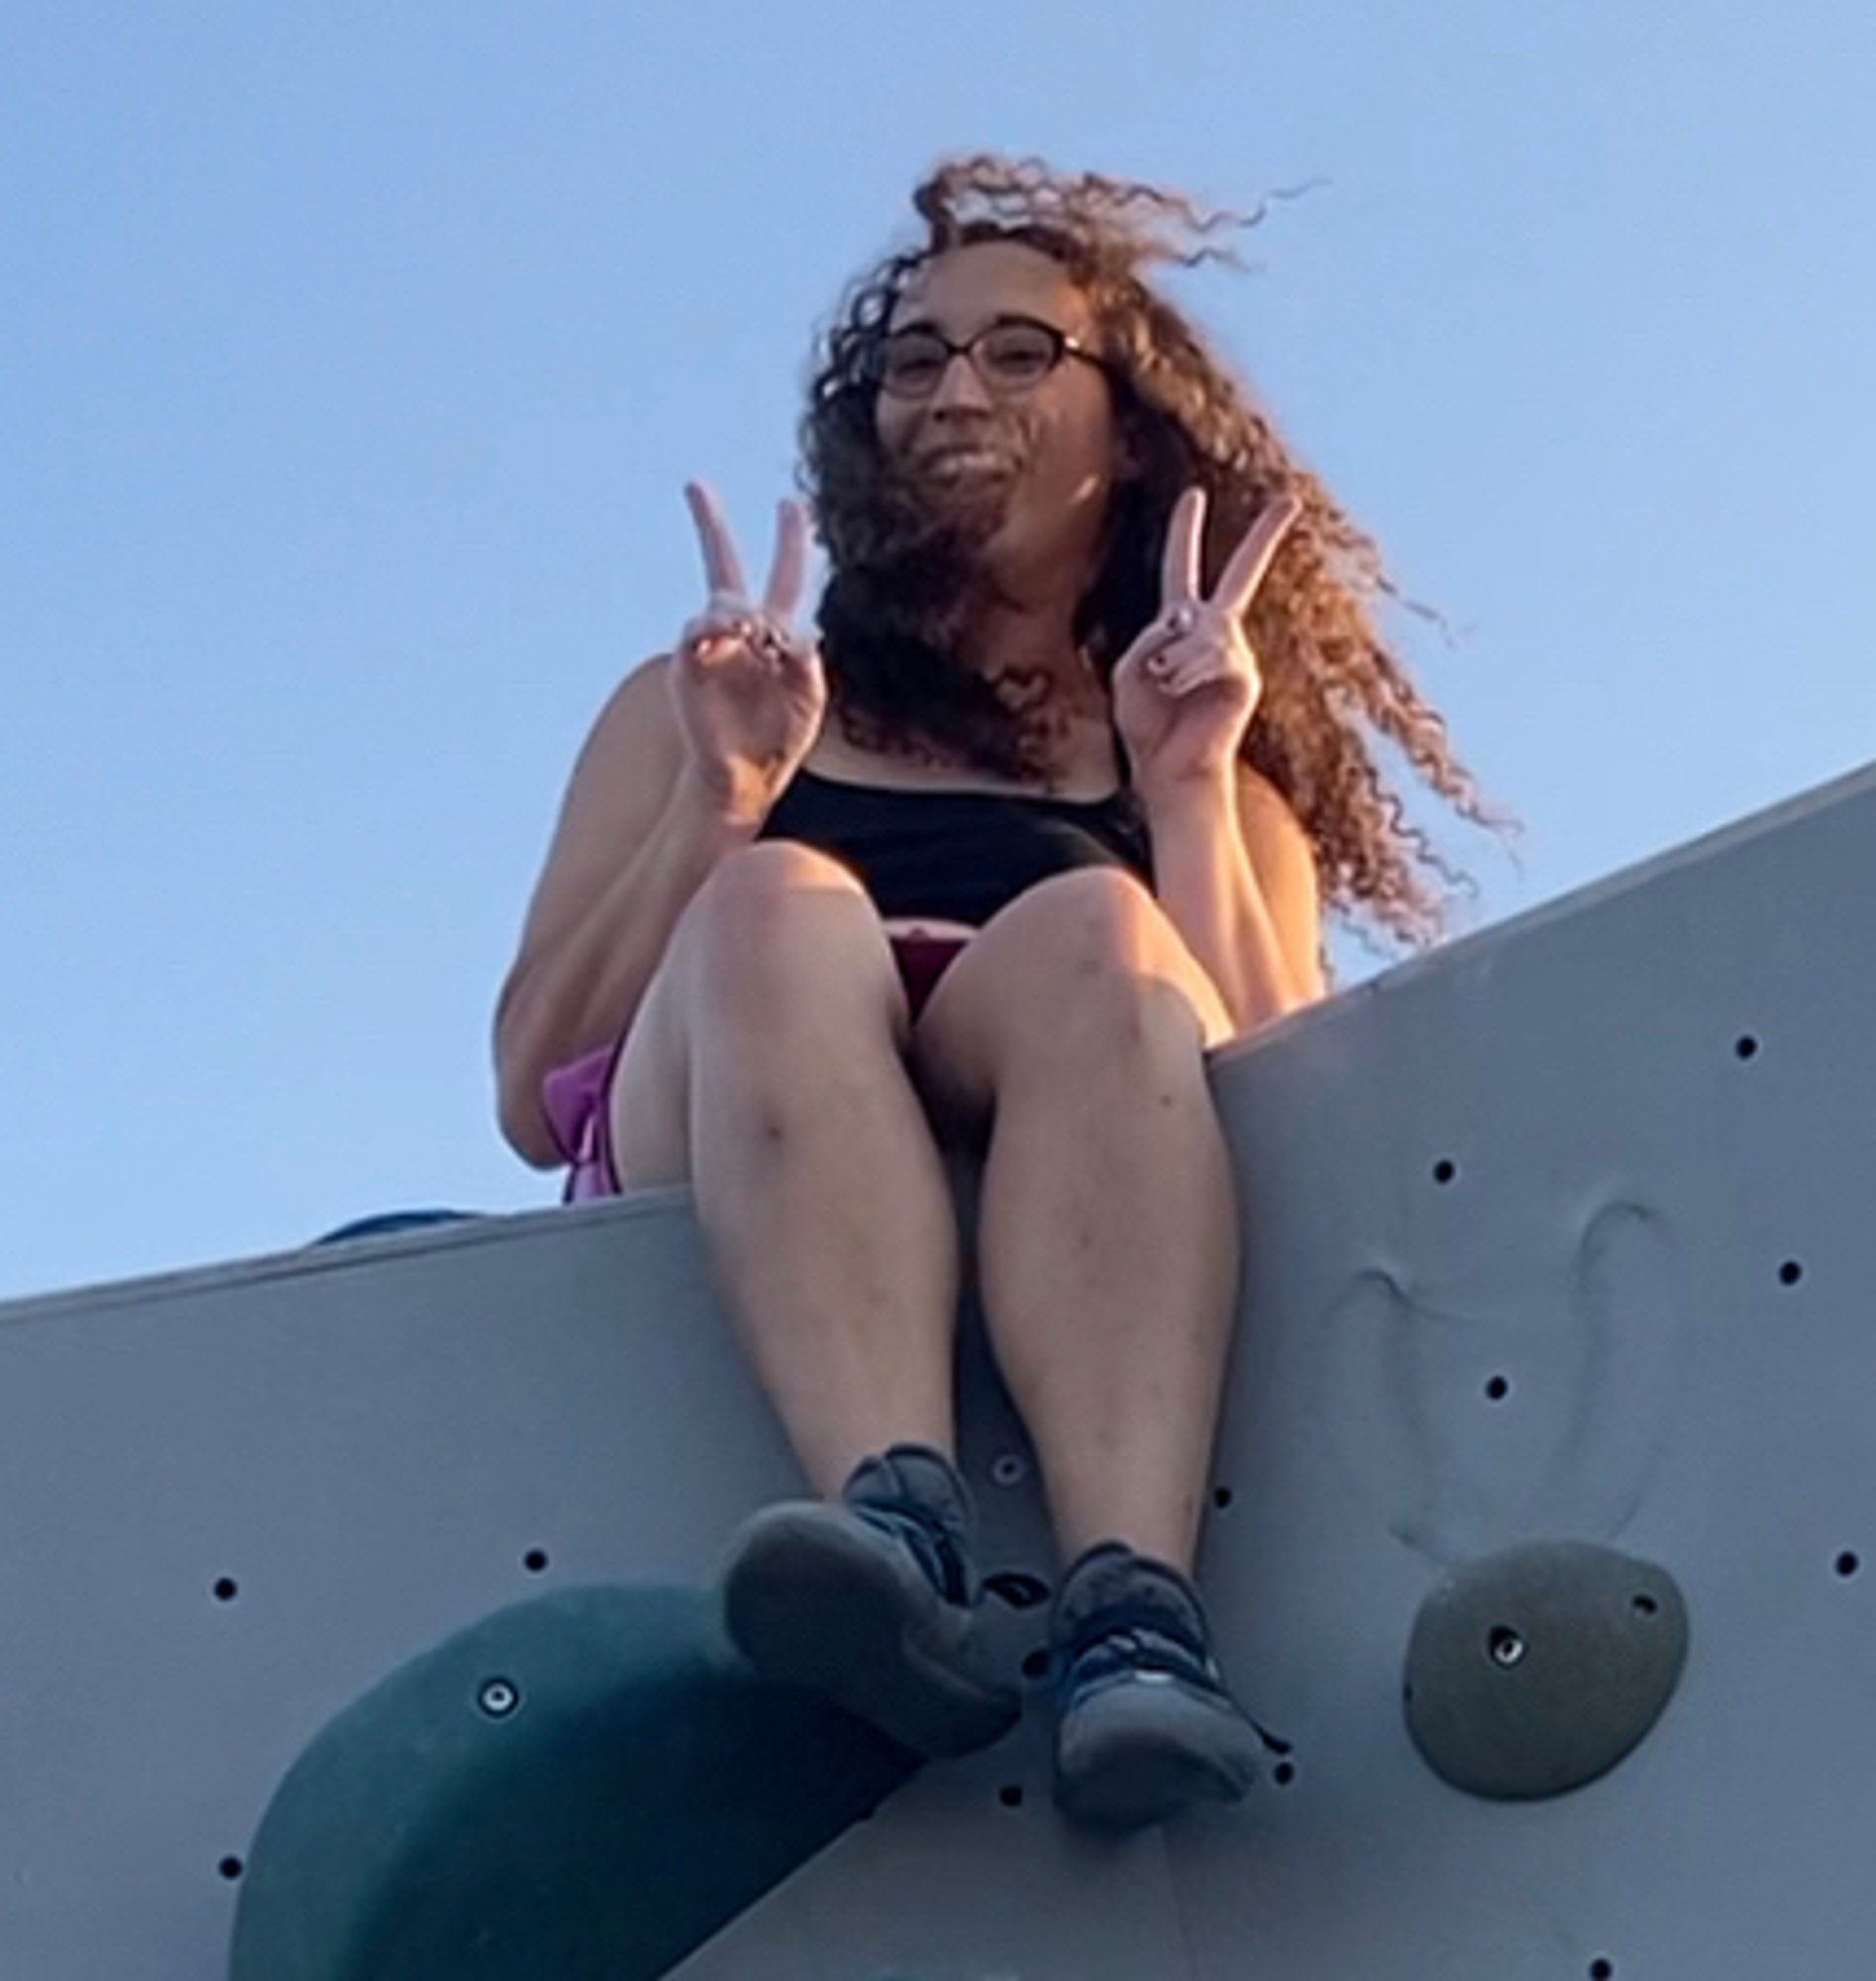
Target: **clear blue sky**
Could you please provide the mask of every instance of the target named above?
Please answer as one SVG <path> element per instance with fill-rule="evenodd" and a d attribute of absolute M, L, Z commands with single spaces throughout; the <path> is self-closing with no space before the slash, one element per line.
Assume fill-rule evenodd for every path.
<path fill-rule="evenodd" d="M 681 481 L 710 478 L 764 555 L 810 337 L 852 272 L 909 234 L 908 187 L 939 154 L 982 146 L 1179 186 L 1223 205 L 1323 176 L 1244 241 L 1261 273 L 1182 276 L 1176 290 L 1260 389 L 1293 445 L 1381 543 L 1401 583 L 1469 630 L 1456 646 L 1409 618 L 1390 629 L 1486 788 L 1527 820 L 1521 875 L 1492 838 L 1454 820 L 1439 841 L 1483 886 L 1472 925 L 1497 921 L 1876 757 L 1876 678 L 1868 639 L 1876 316 L 1876 15 L 1863 0 L 1363 4 L 823 4 L 775 9 L 435 0 L 276 9 L 208 0 L 67 0 L 15 15 L 0 67 L 0 1297 L 282 1248 L 368 1210 L 415 1203 L 504 1209 L 552 1201 L 556 1185 L 508 1156 L 492 1122 L 488 1016 L 574 750 L 617 678 L 668 641 L 701 596 Z"/>

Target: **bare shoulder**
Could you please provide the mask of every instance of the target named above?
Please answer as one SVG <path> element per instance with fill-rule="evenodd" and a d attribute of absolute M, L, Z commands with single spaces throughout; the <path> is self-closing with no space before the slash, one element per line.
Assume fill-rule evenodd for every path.
<path fill-rule="evenodd" d="M 684 752 L 669 682 L 670 657 L 661 653 L 636 667 L 615 688 L 595 718 L 577 756 L 562 804 L 550 849 L 531 903 L 522 942 L 523 956 L 554 940 L 568 925 L 580 919 L 622 862 L 628 860 L 656 827 L 681 771 Z"/>
<path fill-rule="evenodd" d="M 646 768 L 669 757 L 674 777 L 678 763 L 678 735 L 669 682 L 672 656 L 660 653 L 644 661 L 621 680 L 602 706 L 591 727 L 574 768 L 574 781 L 594 758 L 610 760 L 623 754 L 645 761 Z"/>

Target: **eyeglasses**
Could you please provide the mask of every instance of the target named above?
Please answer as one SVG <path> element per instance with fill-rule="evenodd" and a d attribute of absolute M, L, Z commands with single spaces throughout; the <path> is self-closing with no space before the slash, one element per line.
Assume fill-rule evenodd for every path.
<path fill-rule="evenodd" d="M 1097 365 L 1101 362 L 1080 340 L 1051 325 L 1025 317 L 1006 317 L 991 323 L 965 344 L 954 343 L 933 328 L 918 327 L 887 335 L 880 347 L 872 371 L 882 390 L 903 399 L 924 399 L 934 395 L 954 356 L 965 355 L 988 390 L 999 396 L 1032 389 L 1069 355 Z"/>

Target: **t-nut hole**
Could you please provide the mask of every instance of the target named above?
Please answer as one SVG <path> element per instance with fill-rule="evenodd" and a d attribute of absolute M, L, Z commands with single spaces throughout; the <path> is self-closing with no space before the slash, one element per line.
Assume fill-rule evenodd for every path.
<path fill-rule="evenodd" d="M 990 1467 L 992 1482 L 999 1487 L 1009 1488 L 1020 1484 L 1027 1475 L 1027 1467 L 1021 1455 L 1013 1452 L 998 1454 Z"/>
<path fill-rule="evenodd" d="M 1232 1505 L 1234 1497 L 1233 1489 L 1228 1486 L 1221 1485 L 1214 1488 L 1212 1497 L 1214 1507 L 1220 1511 L 1226 1510 Z"/>
<path fill-rule="evenodd" d="M 1840 1577 L 1847 1578 L 1855 1576 L 1860 1568 L 1860 1558 L 1854 1551 L 1843 1551 L 1836 1557 L 1835 1566 L 1836 1572 Z"/>
<path fill-rule="evenodd" d="M 1277 1763 L 1273 1770 L 1273 1779 L 1278 1786 L 1288 1786 L 1294 1781 L 1296 1773 L 1294 1764 L 1286 1760 Z"/>
<path fill-rule="evenodd" d="M 1487 1397 L 1495 1402 L 1504 1400 L 1510 1393 L 1511 1384 L 1503 1375 L 1496 1375 L 1487 1382 L 1485 1389 Z"/>
<path fill-rule="evenodd" d="M 1797 1284 L 1805 1277 L 1803 1264 L 1795 1260 L 1788 1260 L 1781 1264 L 1778 1276 L 1782 1284 L 1789 1287 Z"/>
<path fill-rule="evenodd" d="M 221 1859 L 218 1868 L 220 1874 L 224 1879 L 232 1882 L 243 1876 L 244 1866 L 241 1857 L 230 1855 Z"/>
<path fill-rule="evenodd" d="M 1615 1971 L 1614 1963 L 1606 1958 L 1598 1958 L 1592 1962 L 1588 1972 L 1592 1981 L 1614 1981 Z"/>
<path fill-rule="evenodd" d="M 1742 1035 L 1735 1042 L 1735 1054 L 1742 1061 L 1748 1061 L 1755 1057 L 1761 1048 L 1758 1039 L 1751 1035 Z"/>
<path fill-rule="evenodd" d="M 999 1801 L 1006 1807 L 1014 1809 L 1021 1806 L 1023 1799 L 1023 1788 L 1018 1784 L 1006 1784 L 999 1789 Z"/>
<path fill-rule="evenodd" d="M 1488 1639 L 1488 1652 L 1494 1663 L 1505 1669 L 1512 1668 L 1523 1661 L 1528 1648 L 1525 1640 L 1518 1631 L 1509 1626 L 1501 1625 L 1493 1628 Z"/>
<path fill-rule="evenodd" d="M 1441 1159 L 1434 1164 L 1432 1175 L 1435 1182 L 1441 1185 L 1450 1184 L 1456 1177 L 1457 1171 L 1456 1164 L 1450 1159 Z"/>
<path fill-rule="evenodd" d="M 225 1576 L 218 1579 L 213 1585 L 212 1593 L 217 1601 L 225 1603 L 234 1601 L 239 1592 L 239 1586 L 234 1578 Z"/>
<path fill-rule="evenodd" d="M 1644 1593 L 1635 1595 L 1632 1599 L 1632 1608 L 1639 1615 L 1651 1616 L 1657 1614 L 1658 1606 L 1656 1599 Z"/>
<path fill-rule="evenodd" d="M 523 1557 L 523 1565 L 526 1571 L 532 1574 L 543 1573 L 549 1565 L 549 1556 L 546 1550 L 537 1547 L 528 1550 Z"/>

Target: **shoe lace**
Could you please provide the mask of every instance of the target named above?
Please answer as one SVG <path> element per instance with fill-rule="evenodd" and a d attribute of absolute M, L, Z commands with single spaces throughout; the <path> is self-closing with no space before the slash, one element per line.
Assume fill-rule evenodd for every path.
<path fill-rule="evenodd" d="M 1157 1673 L 1210 1690 L 1222 1689 L 1222 1671 L 1202 1640 L 1182 1630 L 1168 1629 L 1164 1613 L 1156 1612 L 1151 1616 L 1122 1613 L 1092 1620 L 1061 1653 L 1058 1679 L 1066 1695 L 1143 1672 Z"/>
<path fill-rule="evenodd" d="M 896 1538 L 907 1547 L 941 1596 L 950 1603 L 966 1607 L 971 1601 L 970 1574 L 962 1546 L 950 1530 L 925 1512 L 869 1504 L 855 1507 L 854 1512 L 878 1530 Z"/>

